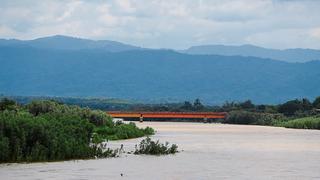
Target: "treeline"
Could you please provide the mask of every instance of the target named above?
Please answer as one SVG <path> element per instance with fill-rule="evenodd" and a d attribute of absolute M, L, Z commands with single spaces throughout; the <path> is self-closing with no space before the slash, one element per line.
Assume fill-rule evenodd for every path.
<path fill-rule="evenodd" d="M 242 124 L 264 125 L 281 126 L 295 128 L 316 129 L 320 129 L 320 120 L 319 116 L 320 100 L 320 96 L 312 102 L 305 98 L 301 99 L 297 99 L 288 101 L 282 104 L 276 105 L 257 105 L 253 104 L 250 100 L 244 102 L 238 103 L 225 103 L 220 109 L 220 110 L 228 112 L 229 117 L 222 121 L 223 123 Z M 302 118 L 308 118 L 311 117 L 312 121 L 306 121 Z M 294 122 L 295 126 L 291 124 Z"/>
<path fill-rule="evenodd" d="M 301 99 L 297 99 L 288 101 L 282 104 L 274 105 L 267 105 L 261 104 L 257 105 L 248 100 L 241 102 L 227 102 L 220 106 L 211 106 L 203 104 L 198 98 L 193 102 L 186 101 L 182 103 L 158 104 L 138 104 L 129 108 L 130 110 L 135 111 L 183 111 L 181 112 L 190 111 L 201 111 L 224 112 L 228 112 L 228 117 L 225 119 L 215 119 L 214 121 L 223 123 L 232 124 L 266 125 L 273 126 L 282 126 L 287 127 L 296 128 L 319 129 L 320 123 L 320 118 L 318 117 L 320 112 L 320 96 L 313 101 L 311 101 L 305 98 Z M 302 124 L 302 119 L 298 118 L 312 117 L 312 122 L 304 120 Z M 291 121 L 296 119 L 300 120 L 295 121 L 294 125 L 288 125 L 293 123 Z"/>
<path fill-rule="evenodd" d="M 190 111 L 214 111 L 221 112 L 219 111 L 229 112 L 235 110 L 246 110 L 258 112 L 277 113 L 281 113 L 287 116 L 303 116 L 307 115 L 311 111 L 316 109 L 320 109 L 320 97 L 316 98 L 313 102 L 305 98 L 299 99 L 291 100 L 282 104 L 274 105 L 254 104 L 249 100 L 241 102 L 225 102 L 222 106 L 214 105 L 206 105 L 201 102 L 200 99 L 196 99 L 192 102 L 188 101 L 176 103 L 168 103 L 152 104 L 138 103 L 136 102 L 110 98 L 111 99 L 99 98 L 87 98 L 65 97 L 27 96 L 14 96 L 6 97 L 0 95 L 0 99 L 7 98 L 13 99 L 21 105 L 25 105 L 33 101 L 46 100 L 54 101 L 65 104 L 70 105 L 76 105 L 82 107 L 87 107 L 93 109 L 105 110 L 110 111 L 116 110 L 121 111 L 121 110 L 136 111 L 183 111 L 181 112 Z"/>
<path fill-rule="evenodd" d="M 199 99 L 195 99 L 194 102 L 186 101 L 182 103 L 153 104 L 139 104 L 131 105 L 125 110 L 140 111 L 176 111 L 174 112 L 199 111 L 225 112 L 229 113 L 226 119 L 215 119 L 214 121 L 223 123 L 232 124 L 264 125 L 271 126 L 281 126 L 291 128 L 318 129 L 320 129 L 320 96 L 313 101 L 311 101 L 305 98 L 301 99 L 297 99 L 288 101 L 282 104 L 274 105 L 267 105 L 261 104 L 257 105 L 248 100 L 241 102 L 227 102 L 220 106 L 212 106 L 203 104 Z"/>
<path fill-rule="evenodd" d="M 209 105 L 203 104 L 198 98 L 191 102 L 187 101 L 179 103 L 169 103 L 151 104 L 135 103 L 117 99 L 81 98 L 68 98 L 56 97 L 52 98 L 48 97 L 11 97 L 24 104 L 38 98 L 43 99 L 53 99 L 53 100 L 69 104 L 74 104 L 83 107 L 89 107 L 94 109 L 98 109 L 106 111 L 111 111 L 115 110 L 120 111 L 167 111 L 184 112 L 193 111 L 228 112 L 229 117 L 225 119 L 215 120 L 223 123 L 242 124 L 269 125 L 279 125 L 284 126 L 284 122 L 306 117 L 317 117 L 320 110 L 320 97 L 316 98 L 313 102 L 305 98 L 301 99 L 294 99 L 278 105 L 258 104 L 254 104 L 252 101 L 248 100 L 241 102 L 227 102 L 219 106 L 217 105 Z M 308 125 L 307 127 L 312 127 Z"/>
<path fill-rule="evenodd" d="M 88 108 L 81 108 L 77 106 L 66 105 L 53 101 L 35 101 L 25 105 L 20 105 L 13 101 L 5 98 L 0 101 L 0 162 L 46 161 L 50 161 L 89 158 L 114 156 L 115 154 L 111 149 L 105 150 L 98 145 L 105 139 L 124 139 L 138 137 L 155 133 L 152 128 L 139 129 L 134 123 L 126 124 L 119 122 L 113 122 L 111 118 L 105 112 L 98 110 L 92 110 Z"/>
<path fill-rule="evenodd" d="M 76 105 L 80 107 L 87 107 L 92 109 L 107 110 L 122 110 L 129 109 L 132 103 L 134 102 L 119 99 L 111 98 L 90 98 L 70 97 L 58 97 L 38 96 L 8 96 L 10 97 L 0 95 L 0 99 L 3 98 L 8 98 L 13 100 L 17 102 L 22 105 L 25 105 L 31 103 L 32 101 L 36 101 L 51 100 L 62 103 L 68 105 Z"/>

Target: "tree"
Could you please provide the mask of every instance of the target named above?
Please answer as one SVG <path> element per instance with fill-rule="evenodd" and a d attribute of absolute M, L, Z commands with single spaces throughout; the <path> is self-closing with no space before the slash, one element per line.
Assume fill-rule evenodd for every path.
<path fill-rule="evenodd" d="M 15 110 L 16 108 L 16 102 L 7 98 L 3 98 L 0 102 L 0 111 L 7 110 L 5 109 L 10 110 Z"/>
<path fill-rule="evenodd" d="M 302 103 L 297 98 L 296 100 L 292 100 L 285 103 L 281 105 L 280 105 L 278 110 L 279 112 L 284 114 L 290 116 L 294 115 L 296 112 L 304 110 Z"/>
<path fill-rule="evenodd" d="M 46 101 L 34 101 L 30 103 L 27 107 L 28 108 L 30 113 L 36 116 L 40 115 L 39 114 L 51 112 L 55 111 L 55 110 L 58 105 L 59 104 L 53 101 L 48 101 L 48 100 Z"/>
<path fill-rule="evenodd" d="M 230 102 L 226 101 L 223 105 L 221 109 L 221 111 L 223 111 L 228 112 L 233 110 L 238 109 L 238 104 L 232 101 L 233 102 Z"/>
<path fill-rule="evenodd" d="M 184 110 L 190 111 L 191 109 L 192 111 L 193 106 L 189 101 L 185 101 L 181 108 Z"/>
<path fill-rule="evenodd" d="M 313 107 L 319 109 L 320 109 L 320 96 L 316 98 L 313 103 Z"/>
<path fill-rule="evenodd" d="M 312 104 L 307 98 L 303 98 L 302 101 L 302 106 L 304 111 L 307 111 L 312 109 L 313 108 Z"/>
<path fill-rule="evenodd" d="M 252 109 L 256 106 L 250 101 L 252 100 L 249 100 L 245 101 L 241 103 L 240 102 L 240 107 L 243 109 Z"/>
<path fill-rule="evenodd" d="M 204 109 L 204 105 L 201 103 L 200 99 L 196 98 L 198 99 L 195 99 L 193 106 L 193 108 L 195 111 L 199 111 Z"/>
<path fill-rule="evenodd" d="M 266 108 L 267 108 L 266 105 L 257 105 L 257 110 L 260 112 L 265 112 Z"/>

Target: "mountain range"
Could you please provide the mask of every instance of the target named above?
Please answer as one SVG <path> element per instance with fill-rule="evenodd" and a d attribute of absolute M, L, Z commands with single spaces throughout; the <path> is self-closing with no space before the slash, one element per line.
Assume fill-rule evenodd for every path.
<path fill-rule="evenodd" d="M 276 49 L 269 49 L 251 45 L 232 46 L 218 45 L 203 45 L 201 46 L 193 46 L 185 50 L 181 50 L 180 52 L 189 54 L 206 55 L 212 55 L 235 56 L 249 56 L 279 60 L 289 62 L 306 62 L 314 60 L 320 60 L 320 50 L 310 49 L 303 49 L 299 48 L 293 49 L 286 49 L 282 50 Z"/>
<path fill-rule="evenodd" d="M 91 40 L 65 36 L 59 35 L 55 35 L 55 36 L 40 38 L 32 40 L 26 40 L 26 41 L 14 39 L 0 39 L 0 46 L 26 47 L 30 47 L 44 49 L 69 50 L 105 50 L 109 52 L 116 52 L 141 49 L 142 48 L 114 41 L 104 40 Z"/>
<path fill-rule="evenodd" d="M 257 103 L 277 103 L 296 98 L 306 97 L 312 99 L 320 95 L 320 61 L 316 61 L 317 57 L 310 54 L 308 50 L 298 49 L 300 59 L 284 59 L 265 57 L 251 54 L 247 54 L 252 51 L 231 50 L 234 48 L 256 49 L 260 47 L 250 46 L 233 47 L 228 51 L 241 54 L 231 54 L 226 51 L 211 50 L 222 46 L 204 46 L 203 51 L 199 51 L 199 47 L 194 47 L 181 51 L 143 48 L 112 41 L 97 41 L 61 36 L 54 36 L 27 41 L 17 40 L 0 40 L 0 94 L 6 95 L 94 97 L 107 97 L 136 100 L 146 102 L 182 101 L 198 98 L 207 103 L 218 104 L 227 101 L 241 101 L 250 99 Z M 310 50 L 317 54 L 319 50 Z M 228 49 L 226 45 L 221 49 Z M 269 50 L 273 51 L 284 51 L 282 50 Z"/>

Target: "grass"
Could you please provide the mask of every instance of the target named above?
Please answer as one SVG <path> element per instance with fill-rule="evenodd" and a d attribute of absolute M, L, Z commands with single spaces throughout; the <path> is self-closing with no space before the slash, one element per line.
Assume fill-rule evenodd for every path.
<path fill-rule="evenodd" d="M 281 122 L 275 125 L 288 128 L 303 129 L 316 129 L 320 130 L 320 117 L 304 117 L 306 118 L 301 118 L 287 121 L 285 122 Z"/>

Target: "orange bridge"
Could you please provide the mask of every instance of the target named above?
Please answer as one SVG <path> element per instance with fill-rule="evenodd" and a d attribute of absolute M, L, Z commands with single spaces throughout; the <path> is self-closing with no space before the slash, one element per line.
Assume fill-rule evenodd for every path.
<path fill-rule="evenodd" d="M 144 117 L 145 118 L 172 118 L 191 119 L 189 118 L 196 119 L 202 119 L 207 122 L 207 119 L 225 119 L 228 113 L 224 112 L 133 112 L 113 111 L 106 112 L 111 116 L 115 118 L 140 118 L 140 122 L 142 122 Z"/>

